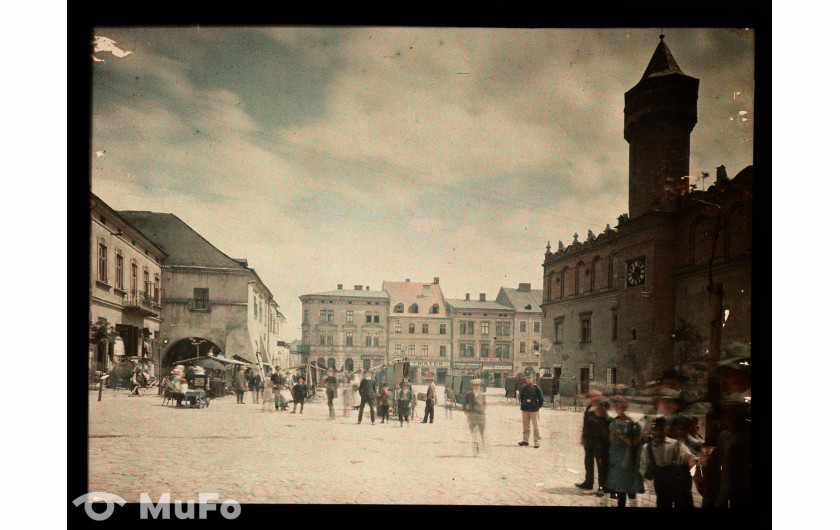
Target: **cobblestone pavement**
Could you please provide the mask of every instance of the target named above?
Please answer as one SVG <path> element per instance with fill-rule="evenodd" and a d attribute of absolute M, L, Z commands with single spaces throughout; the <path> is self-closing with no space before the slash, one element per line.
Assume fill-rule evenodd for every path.
<path fill-rule="evenodd" d="M 515 505 L 615 506 L 616 501 L 579 490 L 573 485 L 583 479 L 583 450 L 580 441 L 582 412 L 543 409 L 540 414 L 541 448 L 519 446 L 523 430 L 518 405 L 503 398 L 503 389 L 489 389 L 485 455 L 473 458 L 464 413 L 454 409 L 448 419 L 442 406 L 436 407 L 435 424 L 421 424 L 423 403 L 418 404 L 417 419 L 401 429 L 398 421 L 371 426 L 368 411 L 361 425 L 357 424 L 355 411 L 345 418 L 337 401 L 337 419 L 329 422 L 326 402 L 306 403 L 304 415 L 269 409 L 265 412 L 246 395 L 246 404 L 238 405 L 233 396 L 212 400 L 211 407 L 199 410 L 161 406 L 162 398 L 154 394 L 130 398 L 127 391 L 106 391 L 100 403 L 95 392 L 89 394 L 89 491 L 104 491 L 120 495 L 130 502 L 138 502 L 143 491 L 155 500 L 168 491 L 173 499 L 198 499 L 199 492 L 218 493 L 221 500 L 232 499 L 242 503 L 490 504 Z M 652 483 L 646 483 L 647 491 L 628 505 L 653 506 Z"/>

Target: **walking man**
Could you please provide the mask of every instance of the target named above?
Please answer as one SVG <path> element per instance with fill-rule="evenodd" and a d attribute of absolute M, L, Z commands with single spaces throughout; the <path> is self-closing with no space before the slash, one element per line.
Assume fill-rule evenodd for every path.
<path fill-rule="evenodd" d="M 422 423 L 432 423 L 434 422 L 434 409 L 436 402 L 436 386 L 433 379 L 430 376 L 429 381 L 429 385 L 426 392 L 426 397 L 424 418 Z"/>
<path fill-rule="evenodd" d="M 244 393 L 247 388 L 246 375 L 246 370 L 242 370 L 241 365 L 234 375 L 234 383 L 236 392 L 237 400 L 237 404 L 244 404 Z"/>
<path fill-rule="evenodd" d="M 329 368 L 327 372 L 327 376 L 325 382 L 327 401 L 329 412 L 329 419 L 334 421 L 335 415 L 333 401 L 336 396 L 338 385 L 337 379 L 335 378 L 333 369 Z"/>
<path fill-rule="evenodd" d="M 523 439 L 518 445 L 527 447 L 532 425 L 533 431 L 534 448 L 539 448 L 540 433 L 539 432 L 539 409 L 543 406 L 544 400 L 543 394 L 540 388 L 533 384 L 533 376 L 525 375 L 525 384 L 520 391 L 520 407 L 522 415 L 523 429 Z"/>
<path fill-rule="evenodd" d="M 484 393 L 481 389 L 482 379 L 473 379 L 471 382 L 471 391 L 466 395 L 464 409 L 471 438 L 473 456 L 476 457 L 484 450 L 484 431 L 486 419 L 486 397 Z"/>
<path fill-rule="evenodd" d="M 279 410 L 281 406 L 281 392 L 283 388 L 284 384 L 284 379 L 280 372 L 280 367 L 276 366 L 275 371 L 271 376 L 270 380 L 272 385 L 272 389 L 274 393 L 274 400 L 275 410 Z M 285 409 L 285 404 L 283 404 L 283 408 Z"/>
<path fill-rule="evenodd" d="M 375 419 L 374 404 L 376 397 L 376 391 L 374 382 L 370 370 L 366 370 L 364 375 L 364 379 L 360 382 L 359 386 L 360 404 L 357 424 L 361 424 L 362 418 L 364 413 L 365 405 L 369 405 L 370 411 L 371 423 L 375 426 Z"/>
<path fill-rule="evenodd" d="M 298 402 L 300 405 L 300 414 L 303 414 L 303 410 L 305 397 L 308 390 L 308 385 L 305 384 L 305 380 L 303 376 L 298 376 L 298 384 L 295 385 L 292 390 L 293 398 L 294 402 L 292 414 L 296 413 Z"/>

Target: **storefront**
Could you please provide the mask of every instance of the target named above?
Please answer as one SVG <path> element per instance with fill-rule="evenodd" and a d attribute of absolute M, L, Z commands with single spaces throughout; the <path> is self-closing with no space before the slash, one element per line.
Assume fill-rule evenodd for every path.
<path fill-rule="evenodd" d="M 435 382 L 440 384 L 446 382 L 446 376 L 449 372 L 449 361 L 411 361 L 413 377 L 416 373 L 417 381 L 412 377 L 412 382 L 417 382 L 425 381 L 430 377 L 434 378 Z"/>
<path fill-rule="evenodd" d="M 362 365 L 363 370 L 368 370 L 373 366 L 377 366 L 385 364 L 385 357 L 380 355 L 371 355 L 367 354 L 365 355 L 361 355 Z"/>
<path fill-rule="evenodd" d="M 495 387 L 500 388 L 504 386 L 504 382 L 505 378 L 514 377 L 512 364 L 483 363 L 482 368 L 482 377 L 488 387 Z"/>

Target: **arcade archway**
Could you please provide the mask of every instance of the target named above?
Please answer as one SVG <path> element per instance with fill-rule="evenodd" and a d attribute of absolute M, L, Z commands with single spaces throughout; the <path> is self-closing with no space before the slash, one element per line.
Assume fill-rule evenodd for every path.
<path fill-rule="evenodd" d="M 177 341 L 167 350 L 162 360 L 162 364 L 164 367 L 176 364 L 182 360 L 207 355 L 216 356 L 223 350 L 210 340 L 199 337 L 188 337 Z"/>

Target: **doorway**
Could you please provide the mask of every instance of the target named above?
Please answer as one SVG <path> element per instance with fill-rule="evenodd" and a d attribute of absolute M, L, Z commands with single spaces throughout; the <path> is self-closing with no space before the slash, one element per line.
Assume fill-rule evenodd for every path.
<path fill-rule="evenodd" d="M 501 373 L 494 373 L 493 378 L 493 387 L 500 388 L 502 385 Z"/>
<path fill-rule="evenodd" d="M 559 367 L 555 367 L 554 370 L 554 377 L 555 379 L 559 379 L 561 376 L 562 369 Z"/>
<path fill-rule="evenodd" d="M 590 379 L 589 372 L 589 367 L 585 368 L 581 368 L 580 373 L 580 392 L 583 394 L 589 394 L 589 383 Z"/>

